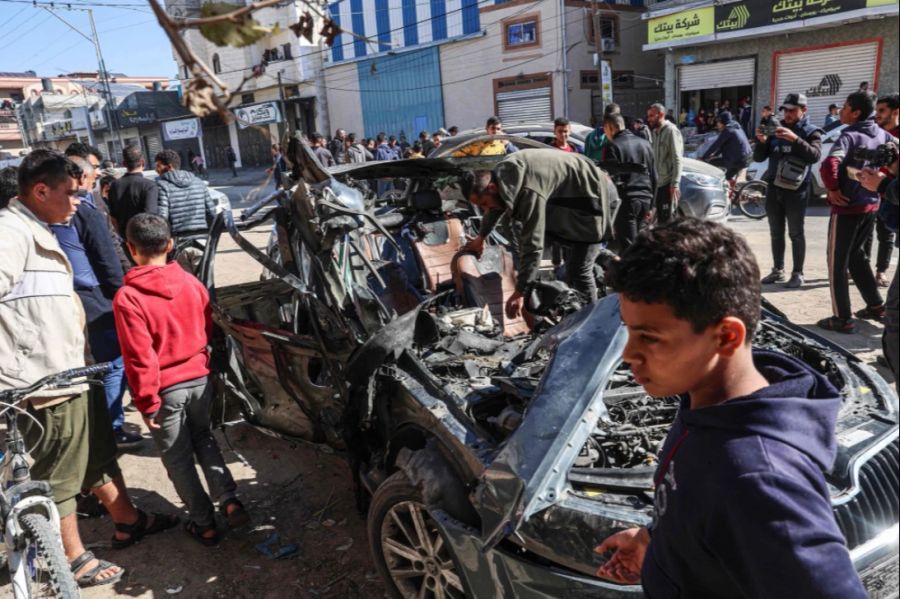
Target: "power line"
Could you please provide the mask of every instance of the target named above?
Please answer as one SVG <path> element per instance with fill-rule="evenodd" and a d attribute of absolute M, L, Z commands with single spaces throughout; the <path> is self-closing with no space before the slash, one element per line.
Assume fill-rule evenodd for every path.
<path fill-rule="evenodd" d="M 50 19 L 50 15 L 47 15 L 45 19 L 37 23 L 32 27 L 24 31 L 10 40 L 2 46 L 0 46 L 0 50 L 4 49 L 12 45 L 20 39 L 31 32 L 38 27 L 42 25 Z"/>
<path fill-rule="evenodd" d="M 25 6 L 20 9 L 20 10 L 13 14 L 13 16 L 6 20 L 1 24 L 0 23 L 0 28 L 4 27 L 25 11 L 29 7 Z"/>

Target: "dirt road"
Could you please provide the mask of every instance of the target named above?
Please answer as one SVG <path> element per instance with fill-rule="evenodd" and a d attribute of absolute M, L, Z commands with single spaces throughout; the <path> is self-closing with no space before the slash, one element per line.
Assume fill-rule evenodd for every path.
<path fill-rule="evenodd" d="M 83 537 L 98 554 L 127 568 L 129 574 L 117 585 L 84 591 L 84 599 L 105 599 L 110 597 L 239 598 L 378 598 L 384 596 L 384 586 L 375 574 L 366 541 L 365 521 L 356 509 L 348 467 L 342 458 L 309 446 L 298 446 L 263 434 L 241 423 L 217 435 L 254 520 L 253 530 L 229 534 L 218 549 L 205 549 L 176 529 L 148 539 L 134 547 L 114 553 L 108 546 L 113 527 L 107 518 L 81 521 Z M 787 290 L 775 285 L 765 290 L 767 297 L 799 324 L 811 326 L 831 311 L 825 267 L 826 209 L 814 206 L 807 221 L 808 243 L 807 286 L 800 290 Z M 148 439 L 142 450 L 121 455 L 121 463 L 136 504 L 146 509 L 178 513 L 183 509 Z M 254 280 L 261 268 L 227 238 L 222 240 L 216 266 L 217 285 Z M 880 344 L 881 326 L 863 322 L 857 335 L 824 334 L 873 363 Z M 764 273 L 771 267 L 767 223 L 735 216 L 730 225 L 748 237 Z M 297 553 L 283 560 L 268 559 L 256 546 L 277 533 L 282 544 L 297 544 Z M 248 233 L 249 239 L 261 247 L 266 243 L 267 230 Z M 854 310 L 863 306 L 857 292 L 853 289 Z M 127 417 L 136 426 L 139 420 L 134 412 Z M 10 588 L 0 586 L 0 595 L 6 596 Z"/>

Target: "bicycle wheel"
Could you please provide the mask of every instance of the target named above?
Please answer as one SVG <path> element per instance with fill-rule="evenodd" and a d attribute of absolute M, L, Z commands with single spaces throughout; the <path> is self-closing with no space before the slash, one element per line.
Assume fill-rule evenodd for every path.
<path fill-rule="evenodd" d="M 740 185 L 735 192 L 737 195 L 739 208 L 742 213 L 750 218 L 758 220 L 766 217 L 766 203 L 767 183 L 759 180 L 753 180 Z"/>
<path fill-rule="evenodd" d="M 23 549 L 23 554 L 33 557 L 28 565 L 31 585 L 29 590 L 31 598 L 53 597 L 63 599 L 77 599 L 80 595 L 78 586 L 71 572 L 64 552 L 59 534 L 53 528 L 45 516 L 35 513 L 19 516 L 19 522 L 24 532 L 26 545 Z"/>

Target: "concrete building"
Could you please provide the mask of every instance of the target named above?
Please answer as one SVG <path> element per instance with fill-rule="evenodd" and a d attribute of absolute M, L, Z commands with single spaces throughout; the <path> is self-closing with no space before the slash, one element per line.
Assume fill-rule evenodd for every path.
<path fill-rule="evenodd" d="M 30 150 L 33 145 L 55 147 L 57 141 L 74 140 L 79 134 L 87 139 L 89 129 L 84 121 L 83 108 L 90 109 L 104 93 L 101 89 L 98 72 L 80 72 L 52 77 L 39 77 L 33 70 L 16 73 L 0 73 L 0 150 L 14 154 L 18 154 Z M 160 77 L 132 77 L 122 74 L 111 74 L 111 87 L 127 87 L 131 91 L 138 89 L 152 89 L 155 84 L 164 88 L 168 85 L 168 79 Z M 24 106 L 27 122 L 20 126 L 19 116 Z M 51 94 L 56 99 L 48 99 Z M 39 126 L 40 132 L 34 135 Z M 39 101 L 43 96 L 46 101 Z M 26 139 L 30 132 L 32 137 Z"/>
<path fill-rule="evenodd" d="M 229 146 L 235 150 L 239 166 L 258 166 L 271 164 L 270 146 L 280 141 L 286 129 L 297 130 L 310 134 L 315 131 L 328 132 L 328 115 L 322 77 L 322 52 L 318 40 L 309 43 L 296 36 L 287 26 L 299 21 L 305 7 L 299 3 L 290 3 L 285 6 L 270 7 L 254 13 L 254 18 L 263 25 L 279 24 L 282 31 L 243 48 L 219 47 L 205 39 L 198 31 L 189 30 L 184 34 L 191 48 L 232 90 L 241 88 L 240 102 L 233 103 L 232 111 L 239 118 L 227 125 L 217 114 L 202 119 L 202 142 L 207 165 L 211 167 L 227 167 L 226 151 Z M 168 2 L 166 9 L 173 16 L 194 17 L 199 15 L 201 0 L 177 0 Z M 181 84 L 186 87 L 191 75 L 176 54 Z M 255 72 L 258 76 L 243 81 Z"/>
<path fill-rule="evenodd" d="M 876 93 L 898 92 L 898 0 L 844 0 L 837 2 L 818 2 L 798 0 L 717 2 L 707 0 L 698 2 L 671 1 L 656 3 L 645 16 L 648 40 L 643 49 L 649 52 L 665 52 L 666 86 L 666 104 L 676 110 L 708 108 L 726 99 L 735 107 L 739 98 L 750 97 L 756 120 L 763 105 L 777 106 L 788 92 L 800 92 L 808 95 L 810 119 L 816 124 L 823 124 L 829 104 L 841 105 L 848 94 L 864 85 Z"/>
<path fill-rule="evenodd" d="M 549 1 L 437 0 L 427 3 L 410 0 L 352 0 L 330 4 L 331 16 L 348 32 L 337 36 L 324 72 L 331 124 L 371 138 L 381 131 L 413 138 L 420 132 L 455 125 L 462 129 L 481 128 L 489 115 L 497 114 L 507 123 L 550 120 L 561 115 L 588 125 L 600 111 L 598 52 L 611 64 L 613 97 L 628 114 L 642 113 L 647 104 L 662 98 L 663 54 L 640 52 L 643 41 L 642 1 L 597 3 L 578 0 Z M 601 35 L 597 38 L 594 31 L 599 21 Z"/>

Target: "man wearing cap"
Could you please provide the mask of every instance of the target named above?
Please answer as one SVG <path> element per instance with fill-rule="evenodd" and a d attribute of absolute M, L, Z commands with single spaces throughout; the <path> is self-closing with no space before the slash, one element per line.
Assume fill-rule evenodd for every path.
<path fill-rule="evenodd" d="M 702 160 L 706 160 L 713 155 L 721 155 L 721 161 L 725 169 L 726 179 L 734 179 L 747 165 L 752 153 L 748 139 L 739 123 L 734 121 L 730 112 L 725 111 L 718 114 L 716 118 L 716 124 L 719 131 L 718 137 L 702 156 Z"/>
<path fill-rule="evenodd" d="M 772 284 L 785 281 L 785 222 L 791 241 L 793 265 L 791 277 L 785 286 L 789 288 L 800 288 L 803 283 L 803 270 L 806 248 L 804 222 L 811 182 L 811 168 L 820 158 L 823 131 L 810 123 L 807 117 L 807 97 L 798 93 L 789 93 L 780 107 L 783 117 L 772 135 L 768 135 L 761 127 L 756 130 L 757 143 L 753 153 L 753 160 L 758 162 L 768 159 L 768 168 L 763 178 L 768 184 L 766 207 L 770 231 L 773 265 L 771 273 L 762 279 L 761 284 Z"/>

